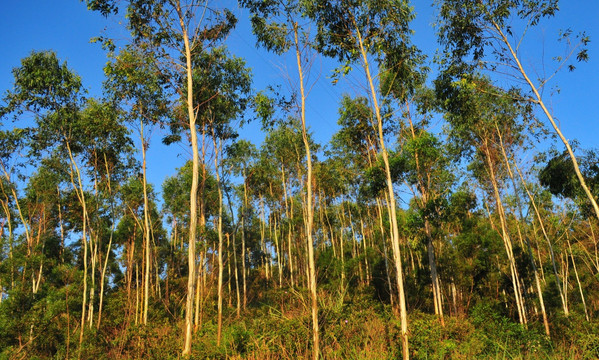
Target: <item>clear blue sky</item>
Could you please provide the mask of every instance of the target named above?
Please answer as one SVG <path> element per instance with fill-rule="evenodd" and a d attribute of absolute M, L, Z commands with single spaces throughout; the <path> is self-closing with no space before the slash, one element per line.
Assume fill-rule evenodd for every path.
<path fill-rule="evenodd" d="M 2 51 L 0 58 L 0 89 L 2 93 L 12 87 L 12 68 L 19 66 L 20 60 L 34 50 L 52 50 L 81 76 L 84 84 L 92 96 L 100 96 L 103 77 L 103 67 L 107 60 L 99 45 L 90 43 L 90 39 L 101 34 L 105 28 L 112 34 L 119 30 L 124 37 L 122 27 L 113 19 L 104 19 L 98 14 L 87 11 L 85 4 L 75 0 L 45 0 L 13 1 L 3 0 L 0 9 L 0 44 Z M 592 39 L 589 48 L 590 61 L 586 64 L 581 64 L 574 73 L 563 71 L 551 82 L 550 86 L 559 85 L 561 93 L 550 98 L 550 104 L 567 138 L 578 139 L 584 148 L 599 148 L 599 0 L 570 0 L 561 2 L 561 10 L 555 19 L 543 23 L 541 31 L 530 35 L 524 45 L 524 65 L 540 72 L 542 67 L 543 48 L 545 53 L 545 62 L 549 65 L 551 56 L 562 55 L 554 40 L 558 29 L 586 30 Z M 343 92 L 352 93 L 359 91 L 355 86 L 358 80 L 351 77 L 341 85 L 331 86 L 329 78 L 332 62 L 317 58 L 313 66 L 311 79 L 316 81 L 308 100 L 308 122 L 319 143 L 325 144 L 336 130 L 338 100 Z M 260 89 L 269 84 L 286 84 L 284 77 L 286 67 L 289 73 L 294 74 L 294 63 L 271 55 L 260 49 L 255 49 L 255 40 L 249 28 L 246 11 L 238 9 L 234 1 L 226 0 L 235 13 L 241 20 L 240 25 L 228 39 L 231 52 L 245 59 L 253 71 L 255 79 L 254 87 Z M 177 146 L 165 149 L 160 143 L 163 134 L 159 130 L 155 130 L 151 140 L 148 168 L 149 180 L 159 189 L 165 177 L 173 175 L 176 167 L 189 157 L 187 148 Z M 418 17 L 412 26 L 415 31 L 414 42 L 426 53 L 432 57 L 437 46 L 432 25 L 435 19 L 429 1 L 413 1 Z M 256 124 L 241 132 L 241 136 L 258 143 L 262 138 Z"/>

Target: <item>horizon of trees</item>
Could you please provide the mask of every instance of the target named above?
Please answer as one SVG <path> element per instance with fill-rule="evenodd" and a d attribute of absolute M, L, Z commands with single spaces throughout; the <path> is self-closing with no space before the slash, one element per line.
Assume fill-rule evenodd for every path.
<path fill-rule="evenodd" d="M 0 347 L 7 358 L 245 357 L 328 358 L 346 356 L 343 340 L 355 342 L 339 325 L 361 311 L 361 298 L 388 323 L 386 351 L 404 359 L 424 357 L 419 316 L 429 313 L 442 332 L 463 320 L 484 328 L 484 316 L 495 314 L 548 342 L 581 344 L 582 335 L 567 326 L 599 326 L 599 237 L 599 161 L 597 152 L 572 143 L 562 133 L 542 93 L 558 71 L 571 70 L 588 59 L 589 37 L 568 30 L 559 35 L 567 56 L 558 57 L 545 78 L 533 78 L 518 50 L 523 40 L 549 17 L 559 16 L 557 1 L 438 1 L 438 38 L 442 52 L 434 62 L 411 42 L 413 12 L 407 0 L 239 1 L 249 11 L 257 45 L 278 56 L 294 55 L 293 88 L 286 93 L 276 84 L 264 89 L 253 89 L 250 65 L 227 49 L 226 39 L 238 23 L 232 12 L 207 2 L 171 0 L 135 1 L 87 0 L 88 7 L 109 18 L 125 15 L 125 26 L 132 36 L 124 44 L 101 37 L 108 54 L 102 98 L 87 97 L 84 82 L 54 51 L 31 52 L 13 72 L 14 88 L 5 92 L 0 105 Z M 306 112 L 314 57 L 330 58 L 339 65 L 329 81 L 336 83 L 349 74 L 364 80 L 363 94 L 342 96 L 338 104 L 338 130 L 326 144 L 317 144 L 309 127 L 316 122 Z M 189 147 L 192 158 L 161 184 L 147 182 L 147 152 L 153 127 L 164 130 L 163 144 Z M 297 334 L 298 348 L 287 341 L 267 355 L 268 340 L 251 338 L 248 328 L 273 325 L 300 318 L 295 327 L 280 335 Z M 261 145 L 240 138 L 244 123 L 259 122 L 266 136 Z M 592 338 L 583 350 L 596 357 L 599 341 Z M 534 146 L 544 140 L 555 144 L 548 150 L 537 153 Z M 434 65 L 437 77 L 428 78 Z"/>

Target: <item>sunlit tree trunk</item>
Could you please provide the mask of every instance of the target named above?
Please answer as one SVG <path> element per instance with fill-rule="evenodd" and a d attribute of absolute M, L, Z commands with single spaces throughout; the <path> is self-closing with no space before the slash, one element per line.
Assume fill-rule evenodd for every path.
<path fill-rule="evenodd" d="M 147 144 L 145 140 L 144 134 L 143 119 L 140 122 L 140 133 L 142 156 L 142 180 L 143 190 L 144 212 L 144 229 L 143 233 L 144 241 L 145 262 L 144 271 L 144 291 L 143 314 L 143 325 L 147 324 L 149 298 L 150 260 L 150 230 L 149 209 L 149 205 L 147 189 L 147 183 L 146 170 L 147 166 L 146 159 L 146 154 Z"/>
<path fill-rule="evenodd" d="M 88 262 L 88 249 L 87 232 L 88 216 L 83 185 L 80 172 L 72 153 L 68 141 L 66 141 L 66 145 L 70 161 L 70 171 L 69 171 L 71 183 L 75 191 L 82 208 L 82 242 L 84 246 L 83 259 L 84 266 L 82 302 L 81 323 L 79 341 L 80 351 L 82 346 L 85 324 L 85 318 L 87 302 L 87 290 Z M 75 183 L 75 173 L 77 177 L 77 186 Z M 79 356 L 82 354 L 79 351 Z"/>
<path fill-rule="evenodd" d="M 269 259 L 267 247 L 265 242 L 266 220 L 265 209 L 263 195 L 261 194 L 259 195 L 260 217 L 260 246 L 262 254 L 261 259 L 263 267 L 265 271 L 265 276 L 266 280 L 270 280 L 269 268 L 269 264 L 270 260 Z"/>
<path fill-rule="evenodd" d="M 391 279 L 389 274 L 391 273 L 388 262 L 387 239 L 383 222 L 383 207 L 381 199 L 377 197 L 376 201 L 377 203 L 377 207 L 379 223 L 379 227 L 381 232 L 381 240 L 383 244 L 384 256 L 385 271 L 386 275 L 391 306 L 394 308 L 394 298 Z"/>
<path fill-rule="evenodd" d="M 594 196 L 588 187 L 579 167 L 577 160 L 570 144 L 561 131 L 553 116 L 549 111 L 542 98 L 537 88 L 529 78 L 520 61 L 519 57 L 506 36 L 499 26 L 494 20 L 492 23 L 504 44 L 505 44 L 516 65 L 518 70 L 521 74 L 525 81 L 529 86 L 534 95 L 537 104 L 541 107 L 548 120 L 549 120 L 554 130 L 565 146 L 573 164 L 575 172 L 585 193 L 592 205 L 598 220 L 599 218 L 599 207 Z"/>
<path fill-rule="evenodd" d="M 362 241 L 364 256 L 366 279 L 366 284 L 370 284 L 371 280 L 371 275 L 370 273 L 368 257 L 367 242 L 365 226 L 364 222 L 362 217 L 360 217 L 360 227 L 361 231 Z"/>
<path fill-rule="evenodd" d="M 102 318 L 103 302 L 105 281 L 106 273 L 108 262 L 110 255 L 114 232 L 117 221 L 113 217 L 112 222 L 112 226 L 110 231 L 110 235 L 109 242 L 107 246 L 106 256 L 103 264 L 100 282 L 100 293 L 97 324 L 97 329 L 100 329 L 101 320 Z M 106 159 L 106 154 L 104 157 L 106 168 L 106 173 L 108 192 L 110 197 L 112 197 L 111 176 Z M 111 204 L 111 211 L 114 217 L 115 213 L 114 206 L 115 205 Z M 62 221 L 61 222 L 61 239 L 64 235 L 63 234 Z M 60 213 L 60 206 L 59 208 L 59 215 Z"/>
<path fill-rule="evenodd" d="M 247 179 L 244 168 L 244 195 L 242 215 L 241 224 L 242 251 L 242 262 L 243 296 L 243 309 L 245 312 L 247 305 L 247 281 L 246 276 L 247 272 L 246 265 L 246 252 L 245 229 L 245 217 L 247 209 L 248 204 L 247 183 Z"/>
<path fill-rule="evenodd" d="M 307 131 L 305 109 L 306 96 L 304 86 L 304 74 L 302 58 L 302 52 L 300 44 L 298 24 L 294 22 L 293 26 L 295 51 L 299 78 L 301 105 L 300 107 L 302 128 L 302 136 L 306 154 L 307 171 L 305 189 L 306 187 L 306 220 L 305 227 L 307 243 L 308 257 L 308 278 L 311 297 L 311 303 L 313 342 L 313 352 L 312 356 L 313 360 L 318 360 L 320 356 L 320 339 L 318 319 L 317 287 L 316 280 L 316 273 L 314 251 L 314 244 L 312 235 L 313 227 L 313 219 L 314 215 L 312 187 L 312 163 L 310 147 Z"/>
<path fill-rule="evenodd" d="M 404 278 L 401 260 L 399 228 L 397 223 L 396 204 L 389 162 L 388 154 L 385 143 L 383 131 L 383 120 L 378 102 L 376 89 L 373 77 L 370 72 L 370 67 L 368 57 L 360 31 L 356 27 L 355 31 L 364 69 L 368 83 L 373 107 L 376 115 L 379 146 L 385 169 L 387 190 L 389 198 L 390 216 L 392 230 L 391 239 L 393 253 L 396 273 L 396 278 L 398 293 L 398 300 L 400 308 L 401 333 L 402 345 L 402 354 L 404 360 L 409 359 L 408 328 L 407 307 L 404 286 Z"/>
<path fill-rule="evenodd" d="M 284 168 L 282 163 L 281 165 L 281 172 L 283 188 L 284 197 L 285 205 L 285 212 L 288 224 L 287 240 L 288 244 L 288 263 L 290 274 L 291 288 L 295 287 L 294 270 L 293 264 L 292 249 L 292 216 L 292 212 L 290 212 L 290 208 L 287 190 L 287 183 Z"/>
<path fill-rule="evenodd" d="M 184 17 L 179 0 L 174 0 L 174 6 L 175 6 L 184 43 L 186 69 L 187 93 L 186 106 L 188 115 L 192 149 L 192 183 L 190 191 L 190 222 L 188 252 L 188 279 L 185 318 L 185 339 L 182 354 L 188 356 L 191 352 L 191 347 L 193 320 L 193 307 L 196 282 L 195 272 L 196 250 L 197 208 L 198 179 L 199 171 L 199 162 L 198 143 L 196 127 L 196 116 L 194 110 L 193 92 L 192 63 L 191 46 Z"/>
<path fill-rule="evenodd" d="M 223 201 L 222 186 L 219 171 L 219 154 L 222 146 L 217 146 L 217 141 L 213 133 L 214 148 L 215 150 L 214 158 L 215 174 L 217 183 L 219 207 L 218 218 L 218 226 L 217 230 L 218 236 L 218 285 L 217 289 L 218 297 L 217 307 L 218 311 L 218 315 L 217 346 L 220 346 L 222 337 L 222 320 L 223 286 L 223 232 L 222 227 L 223 205 Z"/>
<path fill-rule="evenodd" d="M 280 288 L 282 288 L 283 276 L 283 258 L 279 241 L 278 234 L 278 228 L 277 215 L 275 212 L 272 217 L 273 217 L 273 235 L 275 243 L 275 248 L 277 260 L 278 268 L 279 289 Z"/>
<path fill-rule="evenodd" d="M 347 277 L 345 263 L 345 248 L 344 237 L 345 233 L 346 221 L 344 206 L 344 202 L 345 201 L 341 200 L 337 211 L 339 222 L 339 239 L 340 245 L 341 269 L 341 281 L 340 288 L 342 294 L 345 293 L 346 285 L 346 279 Z"/>
<path fill-rule="evenodd" d="M 238 318 L 240 317 L 241 313 L 241 305 L 242 301 L 241 300 L 240 285 L 239 278 L 238 261 L 237 252 L 236 237 L 234 234 L 232 242 L 233 247 L 234 267 L 235 286 L 236 294 L 236 313 Z"/>
<path fill-rule="evenodd" d="M 489 179 L 492 185 L 498 215 L 500 219 L 501 234 L 508 259 L 515 299 L 517 307 L 520 322 L 523 326 L 527 323 L 522 294 L 518 273 L 513 253 L 513 249 L 511 240 L 507 230 L 507 223 L 505 217 L 505 211 L 501 200 L 493 163 L 488 145 L 488 141 L 485 137 L 483 150 L 485 154 L 487 165 L 487 169 L 489 172 Z"/>
<path fill-rule="evenodd" d="M 571 245 L 569 237 L 569 232 L 570 231 L 566 230 L 566 237 L 569 250 L 577 282 L 582 301 L 585 314 L 586 321 L 590 321 L 585 298 L 581 284 L 576 264 Z"/>
<path fill-rule="evenodd" d="M 441 295 L 440 282 L 437 270 L 434 246 L 430 222 L 428 216 L 424 215 L 424 228 L 427 241 L 427 249 L 429 265 L 431 276 L 435 314 L 439 316 L 440 321 L 443 327 L 444 325 L 443 304 Z M 426 206 L 430 198 L 429 189 L 430 184 L 425 183 L 424 169 L 421 170 L 419 156 L 417 150 L 414 155 L 418 182 L 418 186 L 421 196 L 420 205 L 423 210 Z M 410 114 L 408 113 L 408 119 L 413 140 L 416 140 L 416 135 L 413 123 Z"/>
<path fill-rule="evenodd" d="M 537 292 L 542 313 L 544 326 L 546 335 L 550 337 L 550 329 L 544 302 L 543 294 L 538 273 L 536 264 L 528 238 L 526 238 L 526 243 L 533 270 Z M 516 188 L 516 181 L 510 165 L 499 128 L 496 123 L 496 128 L 500 141 L 500 145 L 505 163 L 510 177 L 513 183 L 515 190 Z M 538 217 L 540 224 L 542 224 L 542 220 L 534 202 L 534 199 L 530 193 L 516 162 L 513 163 L 516 168 L 520 177 L 522 185 L 526 191 Z M 517 229 L 521 242 L 523 237 L 521 234 L 520 225 L 518 222 Z M 519 200 L 517 205 L 521 208 Z M 560 295 L 561 293 L 561 287 L 560 289 Z"/>

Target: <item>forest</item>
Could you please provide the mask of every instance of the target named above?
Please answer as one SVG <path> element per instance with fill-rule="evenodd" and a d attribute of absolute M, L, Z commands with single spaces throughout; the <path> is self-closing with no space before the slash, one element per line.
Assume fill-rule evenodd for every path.
<path fill-rule="evenodd" d="M 558 0 L 432 0 L 436 52 L 425 52 L 413 43 L 414 4 L 406 0 L 241 0 L 234 2 L 199 0 L 85 0 L 83 5 L 128 36 L 103 33 L 92 39 L 106 54 L 101 96 L 89 96 L 84 79 L 55 51 L 34 49 L 12 71 L 12 83 L 0 96 L 0 359 L 599 359 L 599 155 L 593 144 L 582 144 L 563 131 L 562 124 L 573 120 L 555 115 L 559 107 L 555 79 L 573 72 L 589 72 L 591 38 L 581 29 L 564 29 L 552 38 L 550 61 L 525 48 L 548 21 L 561 16 Z M 228 42 L 241 20 L 224 3 L 243 10 L 252 32 L 250 41 L 261 54 L 286 63 L 280 82 L 257 88 L 251 61 L 238 56 Z M 149 182 L 149 170 L 170 165 L 157 163 L 148 153 L 149 146 L 180 147 L 186 160 L 161 183 Z M 334 108 L 335 134 L 321 144 L 314 135 L 322 125 L 309 106 Z M 317 81 L 345 89 L 335 103 L 310 96 Z M 263 141 L 248 140 L 248 125 L 261 128 Z M 331 71 L 320 75 L 315 58 L 333 65 Z"/>

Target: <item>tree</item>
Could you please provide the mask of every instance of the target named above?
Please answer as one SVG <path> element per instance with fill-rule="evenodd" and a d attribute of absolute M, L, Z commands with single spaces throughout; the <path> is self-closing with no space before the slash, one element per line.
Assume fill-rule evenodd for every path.
<path fill-rule="evenodd" d="M 187 120 L 176 124 L 189 131 L 192 154 L 192 185 L 190 191 L 190 224 L 188 254 L 188 262 L 189 268 L 186 307 L 185 340 L 183 354 L 188 356 L 191 352 L 191 344 L 194 308 L 193 308 L 196 284 L 196 251 L 197 199 L 200 164 L 197 127 L 203 125 L 198 123 L 197 106 L 204 105 L 196 103 L 195 94 L 194 74 L 198 64 L 195 60 L 218 42 L 224 39 L 237 22 L 231 11 L 217 11 L 199 1 L 193 0 L 181 2 L 161 0 L 149 2 L 132 1 L 127 3 L 128 25 L 134 43 L 143 45 L 155 55 L 156 71 L 172 82 L 168 85 L 181 100 L 180 117 Z M 86 3 L 92 10 L 97 10 L 106 15 L 118 11 L 115 0 L 91 0 Z"/>
<path fill-rule="evenodd" d="M 343 65 L 338 72 L 345 73 L 351 69 L 351 65 L 356 63 L 360 64 L 366 76 L 367 86 L 376 121 L 372 126 L 377 129 L 377 139 L 385 170 L 386 184 L 392 229 L 392 244 L 400 309 L 403 359 L 409 359 L 407 324 L 407 311 L 403 281 L 403 271 L 401 263 L 399 229 L 397 223 L 396 204 L 388 152 L 384 135 L 385 119 L 382 110 L 381 102 L 389 93 L 380 94 L 377 88 L 377 78 L 389 89 L 393 91 L 400 102 L 413 91 L 420 78 L 416 66 L 421 60 L 418 50 L 409 43 L 409 23 L 414 17 L 407 2 L 402 0 L 386 1 L 346 0 L 317 0 L 310 4 L 307 13 L 317 23 L 318 31 L 316 36 L 317 46 L 320 52 L 327 56 L 337 58 Z M 380 73 L 372 73 L 373 69 L 378 69 Z"/>
<path fill-rule="evenodd" d="M 80 339 L 81 344 L 85 327 L 87 303 L 88 251 L 88 240 L 87 236 L 88 216 L 81 172 L 71 145 L 75 145 L 75 151 L 79 147 L 73 143 L 81 128 L 77 122 L 82 102 L 81 94 L 83 90 L 80 78 L 68 69 L 66 63 L 61 63 L 53 52 L 34 53 L 22 61 L 21 67 L 13 70 L 13 74 L 15 78 L 15 90 L 7 95 L 7 101 L 8 105 L 4 112 L 20 114 L 25 110 L 33 112 L 38 125 L 35 138 L 31 148 L 33 154 L 40 154 L 44 149 L 58 145 L 68 154 L 70 169 L 71 182 L 81 205 L 83 214 L 82 242 L 84 246 L 83 260 L 84 268 Z"/>
<path fill-rule="evenodd" d="M 94 197 L 98 192 L 98 187 L 123 160 L 122 155 L 130 145 L 126 129 L 115 122 L 114 109 L 93 99 L 85 100 L 83 96 L 85 92 L 80 78 L 51 52 L 35 52 L 22 61 L 21 66 L 13 71 L 15 78 L 15 87 L 6 97 L 7 106 L 4 110 L 6 115 L 14 115 L 16 120 L 25 112 L 32 113 L 36 126 L 29 131 L 28 144 L 29 156 L 40 159 L 47 157 L 67 161 L 55 167 L 71 185 L 83 216 L 79 222 L 83 248 L 83 285 L 80 339 L 82 344 L 86 321 L 92 328 L 95 308 L 96 282 L 95 270 L 99 265 L 102 238 L 100 237 L 101 219 L 93 217 L 98 211 Z M 93 179 L 93 192 L 89 191 L 86 185 L 86 179 Z M 92 286 L 88 287 L 88 276 Z M 60 187 L 52 186 L 53 191 Z M 91 277 L 89 272 L 91 266 Z"/>
<path fill-rule="evenodd" d="M 252 165 L 257 153 L 256 147 L 249 141 L 240 139 L 226 148 L 227 156 L 225 161 L 234 175 L 242 175 L 242 188 L 243 196 L 240 214 L 241 228 L 241 242 L 242 247 L 241 251 L 242 273 L 243 299 L 243 309 L 245 310 L 247 306 L 247 272 L 246 265 L 247 263 L 245 229 L 246 231 L 246 220 L 248 213 L 249 200 L 248 187 L 249 175 L 248 170 Z M 240 313 L 240 302 L 238 298 L 237 311 L 238 317 Z M 233 247 L 236 248 L 235 243 L 235 236 L 233 239 Z M 237 273 L 237 264 L 236 266 L 236 275 Z"/>
<path fill-rule="evenodd" d="M 492 87 L 487 78 L 473 75 L 463 77 L 460 82 L 454 83 L 448 88 L 443 87 L 444 83 L 437 83 L 437 90 L 441 95 L 444 109 L 448 112 L 446 118 L 452 127 L 450 135 L 457 148 L 473 156 L 471 166 L 477 179 L 494 200 L 496 207 L 496 214 L 499 218 L 499 232 L 502 237 L 509 264 L 513 290 L 520 323 L 526 326 L 527 322 L 521 279 L 517 266 L 513 243 L 509 232 L 507 214 L 501 194 L 503 180 L 507 175 L 508 164 L 503 163 L 503 151 L 512 151 L 526 144 L 527 136 L 526 129 L 534 123 L 529 104 L 520 100 L 517 91 L 511 93 L 501 92 Z M 492 226 L 496 229 L 490 211 L 489 216 Z"/>
<path fill-rule="evenodd" d="M 571 30 L 564 31 L 558 40 L 569 45 L 566 57 L 556 56 L 557 63 L 553 71 L 547 77 L 539 79 L 536 84 L 531 78 L 530 71 L 525 68 L 519 50 L 525 36 L 544 19 L 555 16 L 559 9 L 557 0 L 510 2 L 490 0 L 481 1 L 477 0 L 459 1 L 447 0 L 440 3 L 440 13 L 439 40 L 445 47 L 445 58 L 444 62 L 446 69 L 443 76 L 457 78 L 477 67 L 499 74 L 504 73 L 525 84 L 528 91 L 520 94 L 520 99 L 539 106 L 554 131 L 563 143 L 572 162 L 575 173 L 585 194 L 599 219 L 599 206 L 581 171 L 572 147 L 562 132 L 542 95 L 543 89 L 547 84 L 562 67 L 567 66 L 571 72 L 576 67 L 570 62 L 574 56 L 578 62 L 584 62 L 588 60 L 587 46 L 590 40 L 584 32 L 573 36 Z M 493 60 L 486 60 L 491 52 Z"/>
<path fill-rule="evenodd" d="M 408 113 L 408 118 L 410 126 L 409 133 L 404 149 L 407 158 L 408 178 L 408 183 L 416 188 L 415 195 L 415 200 L 418 205 L 419 217 L 423 220 L 424 234 L 426 239 L 428 258 L 431 275 L 435 313 L 439 316 L 441 322 L 444 326 L 443 305 L 440 280 L 437 270 L 437 263 L 434 246 L 434 229 L 440 227 L 443 216 L 444 204 L 450 188 L 454 179 L 449 170 L 450 165 L 445 148 L 435 136 L 424 129 L 413 124 L 412 115 Z"/>
<path fill-rule="evenodd" d="M 143 224 L 145 262 L 144 271 L 144 284 L 143 323 L 147 324 L 149 300 L 151 243 L 149 208 L 146 172 L 147 168 L 146 152 L 149 146 L 148 137 L 144 133 L 144 128 L 155 123 L 162 123 L 168 115 L 169 102 L 166 98 L 163 87 L 165 82 L 154 69 L 154 58 L 152 53 L 146 50 L 142 43 L 138 49 L 132 44 L 123 49 L 105 69 L 107 79 L 104 84 L 107 94 L 120 109 L 123 122 L 134 124 L 138 123 L 138 129 L 141 142 L 140 146 L 142 155 L 142 178 L 144 202 L 144 217 Z"/>
<path fill-rule="evenodd" d="M 306 78 L 307 64 L 305 59 L 306 53 L 310 47 L 309 33 L 300 30 L 304 27 L 300 22 L 304 21 L 301 16 L 304 11 L 303 5 L 294 1 L 276 0 L 265 2 L 249 0 L 242 0 L 241 4 L 249 9 L 252 14 L 252 27 L 260 45 L 280 55 L 292 49 L 295 54 L 299 83 L 299 97 L 298 112 L 301 125 L 303 142 L 307 167 L 306 179 L 304 185 L 306 193 L 305 220 L 305 230 L 306 236 L 309 282 L 311 297 L 311 304 L 313 335 L 313 360 L 319 359 L 320 341 L 318 318 L 318 305 L 313 233 L 314 208 L 313 201 L 313 174 L 312 157 L 306 122 Z"/>

